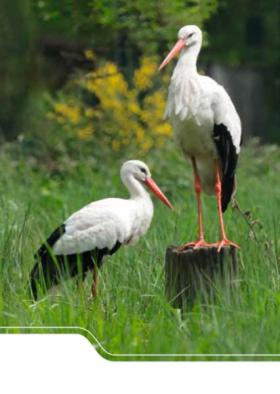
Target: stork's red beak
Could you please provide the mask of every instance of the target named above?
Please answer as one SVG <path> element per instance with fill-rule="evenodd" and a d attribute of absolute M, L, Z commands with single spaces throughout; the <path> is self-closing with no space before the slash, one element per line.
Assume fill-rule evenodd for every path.
<path fill-rule="evenodd" d="M 180 52 L 185 45 L 185 43 L 183 39 L 179 39 L 175 45 L 169 53 L 162 63 L 159 68 L 159 70 L 162 70 L 171 60 L 176 54 Z"/>
<path fill-rule="evenodd" d="M 144 182 L 151 191 L 166 205 L 171 209 L 173 209 L 173 206 L 164 194 L 160 189 L 152 178 L 148 177 L 149 178 L 146 178 L 145 182 Z"/>

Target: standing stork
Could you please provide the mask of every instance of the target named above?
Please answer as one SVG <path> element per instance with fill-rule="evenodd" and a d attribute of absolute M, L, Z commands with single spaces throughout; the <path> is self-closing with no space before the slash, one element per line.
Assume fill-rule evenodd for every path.
<path fill-rule="evenodd" d="M 153 216 L 153 202 L 144 187 L 145 184 L 165 205 L 172 209 L 172 205 L 153 180 L 149 168 L 145 163 L 135 160 L 129 160 L 122 165 L 120 173 L 122 181 L 130 193 L 130 199 L 110 198 L 104 199 L 90 203 L 70 216 L 64 223 L 54 231 L 36 253 L 36 262 L 30 274 L 30 286 L 33 298 L 38 299 L 38 291 L 40 287 L 46 290 L 58 284 L 63 276 L 74 277 L 80 274 L 83 280 L 88 270 L 93 270 L 92 294 L 94 298 L 97 293 L 97 274 L 106 256 L 114 254 L 122 245 L 135 243 L 139 238 L 147 232 Z"/>
<path fill-rule="evenodd" d="M 208 76 L 200 75 L 197 71 L 197 59 L 202 45 L 202 32 L 196 25 L 189 25 L 181 28 L 178 33 L 178 40 L 176 44 L 159 67 L 159 70 L 163 69 L 178 52 L 180 56 L 171 78 L 165 116 L 170 119 L 173 126 L 175 137 L 185 156 L 191 159 L 194 173 L 194 181 L 198 210 L 198 239 L 194 242 L 187 243 L 180 248 L 183 250 L 190 247 L 206 247 L 215 245 L 219 252 L 224 245 L 238 246 L 227 238 L 224 227 L 223 214 L 227 207 L 235 188 L 235 173 L 241 142 L 241 122 L 236 110 L 229 96 L 224 88 Z M 215 192 L 217 200 L 221 235 L 221 241 L 211 245 L 205 241 L 203 232 L 201 198 L 201 191 L 211 194 Z"/>

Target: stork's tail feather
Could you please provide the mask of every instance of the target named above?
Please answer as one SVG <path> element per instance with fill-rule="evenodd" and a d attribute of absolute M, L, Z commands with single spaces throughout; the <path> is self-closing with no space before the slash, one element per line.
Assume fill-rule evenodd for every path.
<path fill-rule="evenodd" d="M 48 253 L 41 258 L 38 256 L 35 264 L 31 272 L 29 281 L 31 293 L 32 297 L 37 301 L 39 293 L 45 293 L 49 289 L 56 285 L 60 282 L 63 272 L 63 267 L 59 259 L 51 258 Z"/>
<path fill-rule="evenodd" d="M 225 125 L 221 123 L 222 124 L 215 124 L 213 132 L 213 139 L 215 143 L 219 156 L 221 165 L 222 181 L 222 211 L 224 212 L 227 208 L 235 189 L 235 171 L 237 164 L 238 159 L 238 155 L 236 147 L 233 143 L 232 135 L 231 134 Z"/>
<path fill-rule="evenodd" d="M 235 177 L 234 175 L 232 176 L 224 177 L 222 180 L 222 211 L 225 212 L 235 190 Z"/>
<path fill-rule="evenodd" d="M 46 290 L 51 287 L 56 284 L 55 282 L 55 278 L 58 278 L 58 259 L 56 265 L 54 265 L 55 261 L 51 253 L 52 248 L 55 243 L 65 232 L 65 224 L 62 224 L 53 231 L 46 241 L 38 250 L 34 257 L 36 262 L 30 274 L 29 285 L 32 297 L 37 300 L 38 296 L 38 287 L 43 288 Z"/>
<path fill-rule="evenodd" d="M 90 252 L 86 252 L 79 255 L 55 256 L 48 252 L 43 254 L 43 256 L 38 256 L 35 264 L 30 274 L 29 282 L 29 286 L 32 298 L 37 300 L 39 295 L 47 292 L 51 288 L 59 284 L 63 279 L 72 278 L 78 276 L 83 280 L 88 270 L 93 269 L 94 265 L 94 261 Z"/>

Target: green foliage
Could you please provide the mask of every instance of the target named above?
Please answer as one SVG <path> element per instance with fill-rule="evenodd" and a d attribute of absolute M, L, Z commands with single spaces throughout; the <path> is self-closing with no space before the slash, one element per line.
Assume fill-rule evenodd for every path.
<path fill-rule="evenodd" d="M 55 87 L 69 78 L 68 60 L 72 58 L 71 48 L 73 43 L 75 48 L 92 47 L 99 57 L 114 61 L 128 77 L 132 76 L 142 53 L 154 54 L 161 51 L 175 40 L 178 27 L 187 23 L 196 23 L 202 26 L 204 22 L 215 10 L 217 6 L 217 0 L 168 1 L 152 2 L 145 0 L 137 0 L 133 2 L 122 0 L 115 1 L 91 0 L 80 1 L 74 0 L 17 0 L 13 2 L 2 0 L 0 7 L 0 51 L 1 59 L 0 72 L 1 91 L 0 100 L 0 132 L 7 138 L 13 138 L 24 130 L 23 119 L 20 114 L 25 107 L 28 92 L 31 96 L 38 87 Z M 70 56 L 68 52 L 70 47 Z"/>
<path fill-rule="evenodd" d="M 39 19 L 43 24 L 43 28 L 48 29 L 68 35 L 81 35 L 91 41 L 95 48 L 106 48 L 106 51 L 111 50 L 116 51 L 116 45 L 145 52 L 153 52 L 158 50 L 167 43 L 173 42 L 178 28 L 188 23 L 194 23 L 202 26 L 205 20 L 207 20 L 217 7 L 217 0 L 195 0 L 157 1 L 137 0 L 130 2 L 123 0 L 111 0 L 107 1 L 101 0 L 89 0 L 81 2 L 74 0 L 63 0 L 59 2 L 52 0 L 47 1 L 39 0 L 32 0 L 34 9 Z"/>

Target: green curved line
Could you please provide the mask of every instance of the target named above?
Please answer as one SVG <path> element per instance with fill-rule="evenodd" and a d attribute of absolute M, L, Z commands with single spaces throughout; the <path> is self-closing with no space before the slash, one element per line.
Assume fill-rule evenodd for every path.
<path fill-rule="evenodd" d="M 195 357 L 199 358 L 210 357 L 218 357 L 216 358 L 231 357 L 235 358 L 238 357 L 261 357 L 259 358 L 266 357 L 280 357 L 280 354 L 259 354 L 247 353 L 225 354 L 194 354 L 166 354 L 149 353 L 143 354 L 139 353 L 112 353 L 104 348 L 104 347 L 91 331 L 85 328 L 77 326 L 59 326 L 61 327 L 53 326 L 35 326 L 31 327 L 27 326 L 1 326 L 0 331 L 5 331 L 5 333 L 13 333 L 13 330 L 34 331 L 47 330 L 60 331 L 69 331 L 77 333 L 81 335 L 87 339 L 91 344 L 95 343 L 95 348 L 98 353 L 107 360 L 111 360 L 118 357 L 129 358 L 145 357 L 148 358 L 171 358 L 169 357 L 178 358 L 186 358 Z M 109 356 L 108 359 L 105 355 Z"/>

